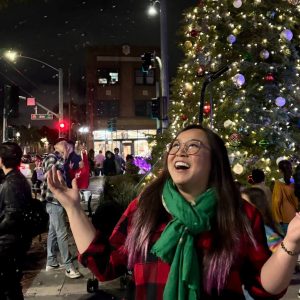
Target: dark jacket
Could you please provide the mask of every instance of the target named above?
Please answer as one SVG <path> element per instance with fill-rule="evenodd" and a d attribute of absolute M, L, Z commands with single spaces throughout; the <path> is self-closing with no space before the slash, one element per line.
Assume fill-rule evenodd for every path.
<path fill-rule="evenodd" d="M 116 165 L 115 158 L 114 154 L 111 154 L 111 157 L 108 157 L 106 153 L 106 157 L 103 163 L 103 174 L 106 176 L 113 176 L 117 174 L 116 169 Z"/>
<path fill-rule="evenodd" d="M 299 164 L 296 168 L 295 172 L 293 176 L 294 180 L 294 192 L 297 198 L 300 200 L 300 166 Z"/>
<path fill-rule="evenodd" d="M 26 178 L 23 176 L 19 170 L 12 170 L 6 175 L 3 183 L 0 188 L 0 256 L 22 256 L 30 246 L 31 240 L 26 236 L 26 232 L 23 232 L 23 213 L 25 208 L 29 203 L 29 199 L 32 197 L 31 192 L 31 188 Z"/>

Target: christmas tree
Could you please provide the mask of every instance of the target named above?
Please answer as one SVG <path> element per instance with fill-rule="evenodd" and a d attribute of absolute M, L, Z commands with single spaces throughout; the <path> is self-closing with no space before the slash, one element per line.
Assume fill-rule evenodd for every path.
<path fill-rule="evenodd" d="M 227 1 L 207 0 L 200 0 L 199 5 L 185 12 L 181 32 L 184 41 L 180 44 L 185 53 L 185 57 L 178 69 L 177 75 L 173 82 L 170 112 L 171 125 L 168 133 L 172 135 L 187 124 L 198 122 L 200 94 L 204 82 L 208 82 L 211 75 L 225 67 L 225 73 L 207 85 L 205 99 L 203 124 L 210 127 L 224 139 L 228 150 L 233 172 L 238 180 L 245 180 L 253 168 L 260 168 L 265 171 L 269 179 L 278 177 L 277 164 L 280 159 L 287 158 L 294 162 L 298 160 L 297 152 L 299 148 L 300 134 L 299 110 L 300 88 L 300 29 L 299 25 L 300 13 L 300 0 L 231 0 Z"/>

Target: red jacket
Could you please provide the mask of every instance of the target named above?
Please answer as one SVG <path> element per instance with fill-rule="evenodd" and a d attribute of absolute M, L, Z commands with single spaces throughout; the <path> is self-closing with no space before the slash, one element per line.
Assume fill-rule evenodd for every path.
<path fill-rule="evenodd" d="M 247 237 L 244 238 L 234 264 L 232 267 L 225 287 L 219 296 L 214 290 L 212 295 L 203 294 L 201 299 L 222 299 L 226 300 L 245 299 L 242 290 L 243 284 L 250 293 L 256 299 L 280 299 L 283 295 L 277 296 L 271 295 L 266 292 L 261 285 L 260 278 L 260 270 L 262 266 L 271 254 L 267 245 L 262 218 L 258 211 L 251 205 L 244 201 L 244 207 L 245 211 L 250 221 L 254 236 L 257 242 L 257 248 L 255 248 Z M 108 242 L 99 231 L 96 237 L 85 252 L 80 255 L 79 259 L 82 264 L 90 269 L 100 281 L 110 280 L 122 275 L 126 272 L 127 260 L 127 254 L 124 245 L 129 230 L 133 215 L 137 208 L 138 201 L 134 200 L 130 204 L 120 219 Z M 138 261 L 134 264 L 133 273 L 133 277 L 135 285 L 135 299 L 140 300 L 162 300 L 164 287 L 166 283 L 170 267 L 169 265 L 149 252 L 146 261 Z M 213 236 L 212 232 L 206 232 L 199 235 L 196 241 L 199 252 L 199 256 L 203 249 L 210 249 Z M 159 238 L 167 223 L 161 223 L 153 234 L 153 243 Z M 202 279 L 205 280 L 205 274 Z"/>

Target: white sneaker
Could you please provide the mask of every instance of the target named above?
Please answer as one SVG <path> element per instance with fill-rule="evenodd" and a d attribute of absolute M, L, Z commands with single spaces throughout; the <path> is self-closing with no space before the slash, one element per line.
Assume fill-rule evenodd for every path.
<path fill-rule="evenodd" d="M 65 275 L 70 278 L 73 279 L 81 277 L 81 273 L 77 270 L 73 268 L 75 267 L 71 267 L 71 268 L 65 271 Z"/>
<path fill-rule="evenodd" d="M 46 271 L 57 270 L 61 269 L 62 267 L 62 265 L 58 264 L 56 265 L 46 265 Z"/>

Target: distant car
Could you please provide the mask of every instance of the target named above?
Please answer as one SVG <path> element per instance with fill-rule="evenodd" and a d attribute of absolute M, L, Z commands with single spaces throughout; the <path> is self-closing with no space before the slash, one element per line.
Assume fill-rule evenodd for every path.
<path fill-rule="evenodd" d="M 26 178 L 31 179 L 32 175 L 32 170 L 31 172 L 30 164 L 26 163 L 21 163 L 20 167 L 20 171 Z"/>

